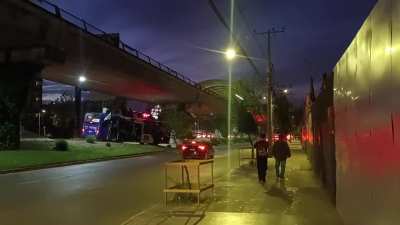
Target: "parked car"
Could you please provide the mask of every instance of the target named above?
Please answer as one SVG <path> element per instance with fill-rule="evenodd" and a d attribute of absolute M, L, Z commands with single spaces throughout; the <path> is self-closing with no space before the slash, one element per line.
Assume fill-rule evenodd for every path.
<path fill-rule="evenodd" d="M 205 160 L 214 158 L 214 151 L 213 147 L 211 143 L 206 141 L 191 139 L 187 139 L 189 140 L 184 140 L 182 144 L 179 146 L 180 152 L 181 154 L 183 159 L 192 159 Z"/>

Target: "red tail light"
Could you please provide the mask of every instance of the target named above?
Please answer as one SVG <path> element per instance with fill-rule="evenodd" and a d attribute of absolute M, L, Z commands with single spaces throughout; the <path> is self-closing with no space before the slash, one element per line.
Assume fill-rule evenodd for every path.
<path fill-rule="evenodd" d="M 181 148 L 182 151 L 186 150 L 188 147 L 186 145 L 182 145 Z"/>
<path fill-rule="evenodd" d="M 203 145 L 199 145 L 198 148 L 199 150 L 204 151 L 206 148 L 207 147 Z"/>
<path fill-rule="evenodd" d="M 143 113 L 142 116 L 145 120 L 146 119 L 150 117 L 151 115 L 148 113 Z"/>

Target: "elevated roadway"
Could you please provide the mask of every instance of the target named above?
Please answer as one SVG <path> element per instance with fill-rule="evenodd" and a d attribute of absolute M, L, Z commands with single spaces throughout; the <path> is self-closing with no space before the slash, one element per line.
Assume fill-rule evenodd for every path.
<path fill-rule="evenodd" d="M 84 20 L 46 1 L 40 0 L 1 0 L 0 5 L 0 26 L 2 33 L 0 37 L 0 63 L 4 64 L 11 63 L 34 63 L 42 65 L 42 78 L 66 84 L 77 86 L 79 76 L 83 75 L 88 78 L 83 88 L 116 96 L 120 96 L 152 103 L 177 103 L 196 104 L 196 108 L 204 113 L 225 111 L 225 101 L 211 91 L 202 89 L 200 85 L 148 56 L 122 42 L 117 35 L 112 35 L 105 32 L 88 23 Z"/>

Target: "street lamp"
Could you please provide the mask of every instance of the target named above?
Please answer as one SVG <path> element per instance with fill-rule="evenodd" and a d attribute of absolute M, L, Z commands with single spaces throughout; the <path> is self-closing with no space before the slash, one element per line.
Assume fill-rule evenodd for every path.
<path fill-rule="evenodd" d="M 76 131 L 75 136 L 79 137 L 80 136 L 81 128 L 81 116 L 82 118 L 81 111 L 82 91 L 81 87 L 87 80 L 87 79 L 84 75 L 80 75 L 78 78 L 78 84 L 79 85 L 75 86 L 75 106 L 76 120 L 75 129 L 76 127 L 75 133 Z"/>
<path fill-rule="evenodd" d="M 225 53 L 226 59 L 229 61 L 233 60 L 237 55 L 236 51 L 234 51 L 236 50 L 232 48 L 228 48 Z"/>
<path fill-rule="evenodd" d="M 79 76 L 78 81 L 79 79 L 79 83 L 83 83 L 87 81 L 85 80 L 87 80 L 85 76 Z"/>
<path fill-rule="evenodd" d="M 288 94 L 289 92 L 289 90 L 288 89 L 284 89 L 283 92 L 284 94 Z"/>
<path fill-rule="evenodd" d="M 241 96 L 237 94 L 235 94 L 235 97 L 242 101 L 245 99 Z"/>
<path fill-rule="evenodd" d="M 228 75 L 229 73 L 228 80 L 228 115 L 227 122 L 228 128 L 227 126 L 228 148 L 228 152 L 230 152 L 231 147 L 231 143 L 230 139 L 231 135 L 231 118 L 232 108 L 231 110 L 232 104 L 232 72 L 233 60 L 236 56 L 237 55 L 235 49 L 231 47 L 225 51 L 225 57 L 228 62 Z M 244 99 L 240 96 L 236 95 L 236 97 L 240 99 L 240 98 Z M 232 44 L 232 35 L 231 37 L 231 46 Z"/>
<path fill-rule="evenodd" d="M 43 108 L 42 111 L 41 109 L 37 115 L 38 115 L 38 135 L 41 136 L 41 125 L 42 127 L 41 123 L 42 123 L 41 119 L 41 115 L 42 113 L 45 114 L 46 112 L 45 108 L 44 110 Z M 45 132 L 44 133 L 45 135 Z"/>

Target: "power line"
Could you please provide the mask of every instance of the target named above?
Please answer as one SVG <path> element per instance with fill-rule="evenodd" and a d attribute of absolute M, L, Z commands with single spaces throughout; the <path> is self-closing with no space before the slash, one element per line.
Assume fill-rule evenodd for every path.
<path fill-rule="evenodd" d="M 254 28 L 252 28 L 247 19 L 243 11 L 239 4 L 238 6 L 238 11 L 241 16 L 243 19 L 244 23 L 246 26 L 249 33 L 250 33 L 254 40 L 257 45 L 258 48 L 260 52 L 263 57 L 266 57 L 265 51 L 263 51 L 263 49 L 265 50 L 265 46 L 262 46 L 259 41 L 255 36 L 256 35 L 253 31 Z"/>
<path fill-rule="evenodd" d="M 253 68 L 257 75 L 261 76 L 261 74 L 254 62 L 251 59 L 248 55 L 245 49 L 246 48 L 243 48 L 239 41 L 237 41 L 236 37 L 233 37 L 234 41 L 234 42 L 239 48 L 241 53 L 247 60 Z M 233 31 L 232 30 L 215 4 L 213 0 L 208 0 L 210 6 L 220 21 L 229 32 Z"/>

